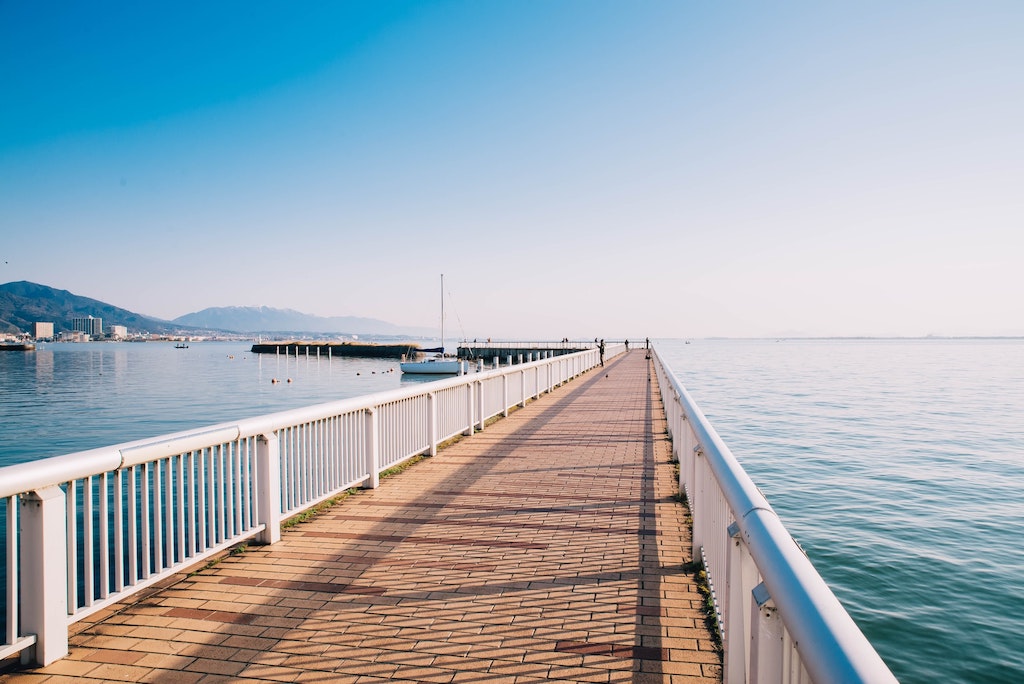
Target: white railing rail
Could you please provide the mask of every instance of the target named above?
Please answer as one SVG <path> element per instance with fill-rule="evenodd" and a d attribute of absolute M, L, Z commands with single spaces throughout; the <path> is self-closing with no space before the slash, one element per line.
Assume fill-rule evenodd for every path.
<path fill-rule="evenodd" d="M 540 360 L 216 426 L 0 468 L 0 498 L 6 513 L 5 631 L 0 659 L 19 653 L 23 660 L 45 665 L 67 654 L 69 625 L 169 576 L 248 539 L 270 544 L 280 539 L 281 521 L 353 487 L 377 487 L 382 472 L 416 455 L 435 455 L 440 444 L 453 437 L 483 429 L 487 420 L 540 395 L 600 364 L 598 349 L 557 356 L 545 351 Z M 625 349 L 613 344 L 605 352 L 609 359 Z"/>
<path fill-rule="evenodd" d="M 594 348 L 598 346 L 597 342 L 584 340 L 566 341 L 540 341 L 536 340 L 528 341 L 506 340 L 461 340 L 457 342 L 457 347 L 483 351 L 490 349 L 517 349 L 540 350 L 576 350 Z"/>
<path fill-rule="evenodd" d="M 897 682 L 893 675 L 785 528 L 777 515 L 673 373 L 665 366 L 655 348 L 653 356 L 673 446 L 680 468 L 680 488 L 688 496 L 693 522 L 693 557 L 702 559 L 712 590 L 720 633 L 724 642 L 725 684 L 748 682 L 802 683 L 807 682 Z"/>
<path fill-rule="evenodd" d="M 547 341 L 533 340 L 529 341 L 517 340 L 461 340 L 457 342 L 457 347 L 480 351 L 482 356 L 486 359 L 486 351 L 492 349 L 519 349 L 542 350 L 577 350 L 595 348 L 599 347 L 599 340 L 573 340 Z M 624 345 L 628 342 L 630 349 L 639 349 L 649 345 L 649 339 L 642 338 L 629 338 L 622 340 L 605 340 L 606 348 L 610 350 L 613 345 L 625 349 Z"/>

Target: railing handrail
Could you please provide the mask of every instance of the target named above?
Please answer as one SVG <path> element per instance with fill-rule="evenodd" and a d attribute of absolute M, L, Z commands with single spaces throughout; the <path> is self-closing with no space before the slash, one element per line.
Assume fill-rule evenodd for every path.
<path fill-rule="evenodd" d="M 782 523 L 775 511 L 742 467 L 675 374 L 663 361 L 655 347 L 654 356 L 698 441 L 699 447 L 725 498 L 760 576 L 797 648 L 804 666 L 813 680 L 823 682 L 897 682 L 891 672 Z"/>

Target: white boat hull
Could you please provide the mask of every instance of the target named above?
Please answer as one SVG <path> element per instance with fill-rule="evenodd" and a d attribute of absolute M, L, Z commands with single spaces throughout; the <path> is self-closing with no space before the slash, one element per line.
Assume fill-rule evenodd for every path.
<path fill-rule="evenodd" d="M 462 362 L 457 360 L 439 359 L 427 359 L 427 360 L 411 362 L 402 362 L 400 365 L 401 372 L 411 374 L 423 374 L 456 375 L 461 372 Z"/>

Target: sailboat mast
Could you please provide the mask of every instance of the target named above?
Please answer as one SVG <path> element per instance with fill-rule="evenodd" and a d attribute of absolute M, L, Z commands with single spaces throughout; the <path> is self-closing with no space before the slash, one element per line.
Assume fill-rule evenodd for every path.
<path fill-rule="evenodd" d="M 442 350 L 441 355 L 444 356 L 444 277 L 441 273 L 440 280 L 440 284 L 441 308 L 440 306 L 441 316 L 440 328 L 441 332 L 441 346 Z"/>

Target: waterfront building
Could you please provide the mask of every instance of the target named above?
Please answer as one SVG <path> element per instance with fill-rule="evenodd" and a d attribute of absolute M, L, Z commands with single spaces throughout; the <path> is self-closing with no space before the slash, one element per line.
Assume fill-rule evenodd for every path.
<path fill-rule="evenodd" d="M 64 331 L 60 332 L 57 339 L 63 342 L 86 342 L 90 341 L 90 336 L 82 331 L 76 330 L 74 331 Z"/>
<path fill-rule="evenodd" d="M 126 326 L 118 325 L 110 325 L 109 328 L 109 334 L 112 338 L 117 339 L 126 339 L 128 335 L 128 331 Z"/>
<path fill-rule="evenodd" d="M 93 338 L 102 336 L 102 318 L 98 318 L 91 316 L 85 317 L 76 317 L 72 319 L 72 329 L 75 331 L 80 331 Z"/>
<path fill-rule="evenodd" d="M 34 339 L 52 339 L 54 336 L 54 322 L 33 322 L 33 335 Z"/>

